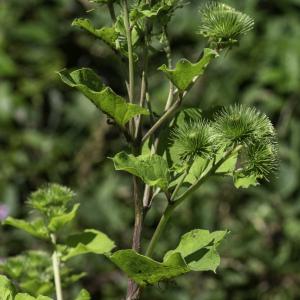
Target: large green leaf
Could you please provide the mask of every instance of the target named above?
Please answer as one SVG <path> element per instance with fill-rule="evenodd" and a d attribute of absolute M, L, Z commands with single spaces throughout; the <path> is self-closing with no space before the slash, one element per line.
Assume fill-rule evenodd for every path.
<path fill-rule="evenodd" d="M 161 281 L 170 279 L 186 273 L 190 271 L 215 271 L 220 263 L 220 257 L 217 252 L 217 248 L 220 243 L 228 233 L 228 231 L 218 231 L 210 233 L 208 230 L 204 230 L 196 229 L 182 236 L 181 240 L 176 249 L 167 252 L 165 255 L 162 263 L 154 260 L 149 257 L 139 254 L 132 249 L 120 250 L 111 255 L 110 259 L 133 280 L 138 284 L 142 286 L 150 284 L 154 284 Z"/>
<path fill-rule="evenodd" d="M 103 85 L 99 76 L 92 70 L 88 68 L 83 68 L 70 72 L 67 70 L 62 70 L 59 74 L 63 82 L 70 86 L 79 90 L 90 100 L 102 111 L 110 117 L 114 119 L 116 123 L 122 127 L 124 127 L 127 122 L 135 116 L 141 114 L 146 115 L 148 114 L 148 110 L 135 104 L 127 103 L 125 99 L 119 96 L 110 88 Z"/>
<path fill-rule="evenodd" d="M 148 257 L 142 255 L 138 253 L 131 249 L 125 250 L 119 250 L 109 257 L 114 263 L 132 279 L 141 286 L 145 286 L 149 284 L 154 284 L 160 281 L 170 279 L 172 278 L 188 272 L 189 270 L 187 266 L 183 260 L 178 259 L 174 259 L 171 265 L 170 261 L 166 263 L 160 263 Z"/>
<path fill-rule="evenodd" d="M 89 19 L 77 18 L 72 22 L 72 26 L 77 26 L 87 31 L 103 41 L 105 43 L 115 50 L 118 51 L 124 55 L 127 55 L 127 53 L 122 47 L 118 46 L 117 39 L 118 41 L 119 34 L 116 30 L 115 27 L 105 27 L 98 29 L 94 27 Z"/>
<path fill-rule="evenodd" d="M 26 220 L 17 219 L 10 217 L 9 217 L 2 223 L 4 224 L 12 226 L 22 230 L 38 238 L 45 239 L 49 239 L 49 236 L 47 228 L 45 226 L 43 219 L 39 218 L 34 220 L 30 222 L 24 221 Z"/>
<path fill-rule="evenodd" d="M 75 204 L 70 212 L 59 215 L 51 218 L 48 224 L 48 229 L 53 232 L 56 232 L 68 223 L 69 223 L 76 217 L 77 211 L 79 207 L 79 204 Z"/>
<path fill-rule="evenodd" d="M 217 231 L 211 233 L 207 230 L 196 229 L 183 235 L 178 246 L 174 250 L 168 251 L 164 257 L 164 262 L 169 260 L 170 256 L 174 255 L 176 253 L 180 253 L 186 262 L 190 270 L 195 271 L 208 271 L 210 270 L 215 272 L 216 269 L 220 263 L 220 257 L 216 250 L 217 247 L 221 241 L 228 233 L 228 231 Z"/>
<path fill-rule="evenodd" d="M 115 246 L 115 244 L 112 240 L 108 238 L 108 236 L 101 232 L 93 229 L 86 229 L 83 233 L 77 234 L 71 236 L 66 240 L 65 245 L 67 246 L 66 253 L 63 257 L 63 260 L 67 260 L 72 257 L 83 254 L 89 253 L 102 254 L 106 254 L 110 253 Z"/>
<path fill-rule="evenodd" d="M 14 288 L 11 283 L 6 276 L 0 275 L 0 300 L 13 300 L 14 294 Z"/>
<path fill-rule="evenodd" d="M 187 90 L 192 83 L 194 79 L 198 77 L 203 74 L 205 69 L 212 59 L 218 55 L 216 51 L 212 50 L 213 49 L 205 48 L 203 56 L 198 62 L 194 64 L 186 59 L 182 59 L 177 62 L 175 69 L 169 69 L 166 65 L 162 65 L 159 70 L 163 71 L 170 81 L 181 91 Z"/>
<path fill-rule="evenodd" d="M 142 155 L 136 157 L 132 155 L 122 151 L 114 156 L 112 159 L 114 163 L 116 170 L 121 170 L 126 171 L 134 175 L 139 177 L 147 184 L 151 186 L 155 186 L 159 187 L 164 190 L 167 190 L 170 180 L 170 176 L 168 166 L 166 160 L 162 157 L 158 155 L 154 154 Z"/>

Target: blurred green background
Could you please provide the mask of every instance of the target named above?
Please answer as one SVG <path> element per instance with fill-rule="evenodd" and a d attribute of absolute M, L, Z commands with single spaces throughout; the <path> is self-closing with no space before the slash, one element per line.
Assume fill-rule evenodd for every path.
<path fill-rule="evenodd" d="M 300 299 L 300 116 L 298 101 L 300 96 L 300 0 L 227 0 L 227 4 L 237 7 L 254 17 L 256 22 L 255 30 L 241 41 L 240 46 L 223 55 L 210 66 L 203 79 L 198 82 L 184 102 L 185 107 L 195 106 L 205 109 L 237 102 L 255 106 L 269 115 L 278 131 L 281 161 L 280 174 L 272 183 L 247 190 L 235 190 L 230 179 L 210 181 L 181 208 L 173 218 L 159 245 L 158 253 L 175 246 L 180 235 L 194 228 L 228 229 L 232 232 L 221 248 L 222 263 L 216 273 L 191 274 L 160 285 L 147 288 L 143 299 L 160 300 L 244 300 L 248 299 L 279 300 Z M 0 218 L 8 214 L 17 217 L 24 217 L 28 211 L 24 202 L 29 193 L 47 182 L 57 182 L 74 188 L 81 206 L 78 221 L 69 230 L 94 227 L 107 233 L 122 248 L 130 246 L 133 215 L 130 191 L 131 179 L 125 174 L 115 172 L 111 161 L 106 158 L 123 149 L 125 142 L 115 128 L 107 124 L 106 119 L 82 96 L 62 84 L 55 72 L 65 67 L 92 66 L 117 93 L 125 94 L 123 79 L 119 61 L 107 46 L 70 25 L 74 18 L 88 15 L 98 26 L 111 24 L 104 7 L 86 14 L 93 7 L 87 0 L 0 0 Z M 87 276 L 68 290 L 69 299 L 82 286 L 88 289 L 97 300 L 123 299 L 127 281 L 112 264 L 101 257 L 91 255 L 71 262 L 76 270 L 87 272 Z M 196 11 L 201 2 L 196 0 L 176 14 L 169 28 L 174 61 L 181 57 L 196 59 L 205 43 L 195 34 L 199 18 Z M 46 246 L 15 229 L 0 228 L 0 260 L 20 253 L 26 249 L 42 249 Z M 168 84 L 161 74 L 156 73 L 150 78 L 153 99 L 157 99 L 154 109 L 158 114 L 165 100 Z M 145 221 L 144 242 L 149 238 L 165 203 L 162 198 L 154 203 L 154 208 Z M 152 57 L 151 64 L 153 71 L 165 61 L 162 54 Z"/>

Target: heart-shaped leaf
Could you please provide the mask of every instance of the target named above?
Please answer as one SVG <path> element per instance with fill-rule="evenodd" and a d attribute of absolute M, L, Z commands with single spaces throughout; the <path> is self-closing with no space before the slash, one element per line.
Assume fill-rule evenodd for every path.
<path fill-rule="evenodd" d="M 212 49 L 206 48 L 204 51 L 203 57 L 198 62 L 194 64 L 186 59 L 182 59 L 177 62 L 175 69 L 170 69 L 165 65 L 163 65 L 159 68 L 178 89 L 182 92 L 188 89 L 192 83 L 194 79 L 198 77 L 203 74 L 205 69 L 212 59 L 218 56 L 218 53 Z"/>
<path fill-rule="evenodd" d="M 90 253 L 101 254 L 105 254 L 110 253 L 115 246 L 115 244 L 112 240 L 108 238 L 108 236 L 101 232 L 93 229 L 87 229 L 82 233 L 73 235 L 69 237 L 66 241 L 65 245 L 67 246 L 66 253 L 63 257 L 63 260 L 67 260 L 72 257 L 83 254 Z"/>
<path fill-rule="evenodd" d="M 141 286 L 145 286 L 150 284 L 154 284 L 160 281 L 170 279 L 178 276 L 188 272 L 189 270 L 186 264 L 181 260 L 172 259 L 172 265 L 170 262 L 171 260 L 166 263 L 161 263 L 154 260 L 146 256 L 139 254 L 130 248 L 126 250 L 120 250 L 114 253 L 110 258 L 112 261 L 114 263 L 134 281 Z"/>
<path fill-rule="evenodd" d="M 136 157 L 132 155 L 125 152 L 121 152 L 117 154 L 112 158 L 116 170 L 121 170 L 126 171 L 136 176 L 141 178 L 145 183 L 151 186 L 157 186 L 163 190 L 167 190 L 170 180 L 170 176 L 167 162 L 164 158 L 160 156 L 155 154 L 141 155 Z"/>
<path fill-rule="evenodd" d="M 174 250 L 168 251 L 165 255 L 162 263 L 154 260 L 152 258 L 139 254 L 132 249 L 120 250 L 112 254 L 109 258 L 134 281 L 141 286 L 145 286 L 149 284 L 154 284 L 160 281 L 167 280 L 189 272 L 190 271 L 215 271 L 220 263 L 220 258 L 217 252 L 217 248 L 220 243 L 228 233 L 228 231 L 218 231 L 210 233 L 208 230 L 204 230 L 196 229 L 182 236 L 179 245 Z"/>
<path fill-rule="evenodd" d="M 220 257 L 216 250 L 217 247 L 224 238 L 228 233 L 228 231 L 216 231 L 211 233 L 207 230 L 196 229 L 189 232 L 182 236 L 179 245 L 174 250 L 168 251 L 164 257 L 164 262 L 168 261 L 170 257 L 176 253 L 180 253 L 184 259 L 188 266 L 190 270 L 195 271 L 208 271 L 210 270 L 215 272 L 216 269 L 220 263 Z"/>
<path fill-rule="evenodd" d="M 148 115 L 148 110 L 135 104 L 127 103 L 125 99 L 119 96 L 110 88 L 103 85 L 99 76 L 92 70 L 88 68 L 83 68 L 70 72 L 66 70 L 59 72 L 59 74 L 63 82 L 72 87 L 80 91 L 90 100 L 96 105 L 96 107 L 106 114 L 110 117 L 114 119 L 119 126 L 124 127 L 126 123 L 134 117 L 141 114 Z"/>

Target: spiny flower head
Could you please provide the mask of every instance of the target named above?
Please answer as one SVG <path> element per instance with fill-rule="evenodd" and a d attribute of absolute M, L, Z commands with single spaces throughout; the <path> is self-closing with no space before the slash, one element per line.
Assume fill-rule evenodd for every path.
<path fill-rule="evenodd" d="M 196 157 L 196 156 L 208 158 L 211 154 L 213 149 L 212 142 L 210 138 L 210 128 L 209 123 L 203 120 L 197 121 L 192 120 L 177 127 L 172 131 L 171 135 L 171 139 L 173 143 L 173 150 L 176 156 L 182 161 L 188 162 Z"/>
<path fill-rule="evenodd" d="M 221 3 L 215 2 L 211 2 L 205 5 L 200 10 L 201 17 L 201 22 L 199 30 L 199 33 L 205 37 L 209 38 L 210 43 L 214 46 L 218 48 L 225 48 L 232 45 L 237 43 L 240 36 L 245 34 L 253 29 L 254 25 L 254 20 L 246 14 L 242 13 L 227 5 Z"/>
<path fill-rule="evenodd" d="M 28 205 L 42 213 L 49 216 L 58 214 L 63 213 L 66 209 L 69 202 L 73 199 L 75 195 L 73 191 L 66 187 L 62 186 L 58 184 L 50 184 L 36 191 L 31 194 L 28 200 Z"/>
<path fill-rule="evenodd" d="M 272 144 L 259 143 L 249 146 L 245 149 L 244 154 L 245 158 L 241 164 L 242 168 L 242 173 L 246 175 L 254 175 L 258 178 L 268 180 L 269 177 L 278 170 L 279 163 L 278 154 L 278 149 L 277 144 Z"/>
<path fill-rule="evenodd" d="M 222 147 L 227 147 L 233 145 L 240 145 L 247 146 L 259 143 L 275 143 L 276 139 L 276 136 L 274 128 L 272 124 L 266 115 L 256 110 L 255 108 L 245 107 L 241 105 L 235 105 L 224 109 L 215 115 L 214 121 L 212 124 L 212 139 Z"/>

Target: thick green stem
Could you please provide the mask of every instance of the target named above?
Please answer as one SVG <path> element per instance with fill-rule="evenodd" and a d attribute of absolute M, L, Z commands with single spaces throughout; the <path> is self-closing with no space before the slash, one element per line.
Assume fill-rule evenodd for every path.
<path fill-rule="evenodd" d="M 133 48 L 132 43 L 132 29 L 130 24 L 129 11 L 128 0 L 123 0 L 122 3 L 123 5 L 124 23 L 126 33 L 128 53 L 129 84 L 128 91 L 128 97 L 130 103 L 134 103 L 134 91 L 135 85 Z M 143 208 L 140 189 L 140 183 L 137 177 L 133 176 L 133 194 L 135 210 L 135 222 L 133 232 L 133 238 L 132 247 L 135 251 L 139 252 L 140 248 L 140 241 L 142 228 L 143 216 Z M 129 279 L 128 284 L 126 300 L 134 300 L 139 298 L 140 293 L 140 289 L 137 284 L 133 281 Z M 132 146 L 134 155 L 138 155 L 140 152 L 139 142 L 134 138 L 139 136 L 135 134 L 135 123 L 134 119 L 129 122 L 129 132 L 133 139 L 133 143 Z M 136 130 L 138 134 L 138 129 L 136 129 Z M 136 125 L 139 126 L 138 122 Z"/>
<path fill-rule="evenodd" d="M 169 204 L 166 209 L 160 220 L 160 221 L 153 235 L 149 245 L 146 252 L 146 256 L 147 256 L 151 257 L 154 251 L 156 245 L 165 227 L 173 212 L 175 208 L 175 205 Z"/>
<path fill-rule="evenodd" d="M 54 276 L 55 287 L 56 293 L 56 300 L 63 300 L 63 296 L 61 283 L 60 268 L 60 259 L 58 253 L 56 249 L 56 238 L 54 234 L 51 234 L 51 240 L 54 247 L 54 250 L 52 256 L 52 261 Z"/>

